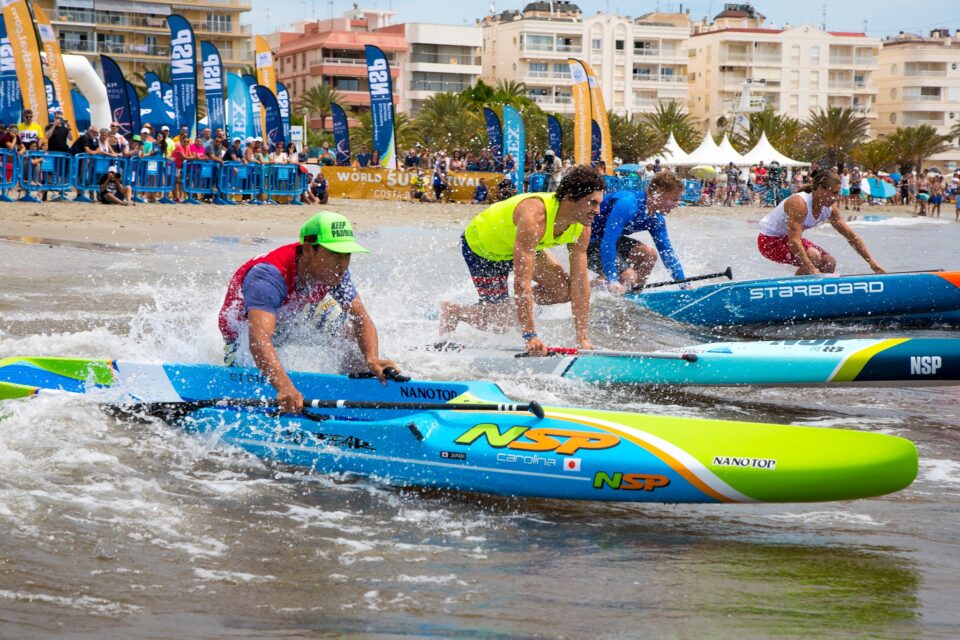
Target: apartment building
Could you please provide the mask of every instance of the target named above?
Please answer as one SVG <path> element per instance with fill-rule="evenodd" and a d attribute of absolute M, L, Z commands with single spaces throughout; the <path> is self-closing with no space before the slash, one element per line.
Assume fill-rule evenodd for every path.
<path fill-rule="evenodd" d="M 573 57 L 587 61 L 597 74 L 607 108 L 623 115 L 652 110 L 660 100 L 686 103 L 688 94 L 686 79 L 687 67 L 683 43 L 689 34 L 689 19 L 686 14 L 652 13 L 635 19 L 604 13 L 585 18 L 577 4 L 563 0 L 555 2 L 531 2 L 521 11 L 506 11 L 483 19 L 483 79 L 492 84 L 498 80 L 523 82 L 529 95 L 544 111 L 573 114 L 573 108 L 568 58 Z"/>
<path fill-rule="evenodd" d="M 749 4 L 727 4 L 710 24 L 696 24 L 687 43 L 691 114 L 715 131 L 719 117 L 729 119 L 747 83 L 753 96 L 778 113 L 802 119 L 807 117 L 811 110 L 834 107 L 850 107 L 872 121 L 877 119 L 876 103 L 877 91 L 875 79 L 881 42 L 862 33 L 825 31 L 808 24 L 778 28 L 766 24 L 766 18 Z"/>
<path fill-rule="evenodd" d="M 278 79 L 285 84 L 290 94 L 291 104 L 296 108 L 299 98 L 312 87 L 326 84 L 337 90 L 342 96 L 341 106 L 355 112 L 369 110 L 369 99 L 365 48 L 367 44 L 378 46 L 385 54 L 389 62 L 395 105 L 398 101 L 399 72 L 398 55 L 410 50 L 404 35 L 404 26 L 390 24 L 396 15 L 395 11 L 362 9 L 355 6 L 341 17 L 329 20 L 296 22 L 291 27 L 291 31 L 275 32 L 266 37 L 273 50 Z M 321 128 L 318 114 L 310 122 L 311 127 Z M 328 119 L 324 126 L 329 128 L 330 123 Z"/>
<path fill-rule="evenodd" d="M 400 68 L 399 83 L 399 111 L 415 115 L 424 101 L 438 92 L 459 92 L 474 85 L 481 75 L 482 32 L 478 25 L 449 25 L 418 23 L 407 23 L 402 25 L 409 50 L 398 55 Z"/>
<path fill-rule="evenodd" d="M 183 15 L 190 23 L 197 39 L 210 41 L 219 49 L 226 71 L 234 71 L 253 62 L 251 42 L 252 27 L 241 23 L 241 19 L 251 8 L 251 0 L 182 0 L 178 2 L 159 0 L 37 0 L 50 19 L 65 53 L 75 53 L 87 56 L 96 64 L 101 53 L 110 55 L 127 75 L 140 72 L 147 67 L 169 66 L 169 29 L 165 17 L 173 13 Z"/>

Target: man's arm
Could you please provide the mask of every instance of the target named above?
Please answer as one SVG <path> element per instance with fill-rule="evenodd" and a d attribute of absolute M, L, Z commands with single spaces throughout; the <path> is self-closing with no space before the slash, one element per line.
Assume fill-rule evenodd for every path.
<path fill-rule="evenodd" d="M 839 212 L 838 205 L 833 205 L 830 220 L 831 224 L 847 241 L 854 250 L 861 255 L 875 273 L 885 273 L 885 270 L 877 263 L 873 259 L 861 237 L 847 225 Z"/>
<path fill-rule="evenodd" d="M 275 314 L 262 310 L 254 309 L 248 312 L 248 330 L 250 350 L 257 368 L 262 372 L 277 391 L 277 398 L 281 411 L 285 413 L 299 413 L 303 407 L 303 396 L 296 388 L 280 362 L 272 338 L 276 325 L 276 318 Z"/>
<path fill-rule="evenodd" d="M 593 349 L 588 339 L 590 293 L 587 252 L 592 227 L 585 227 L 577 241 L 569 247 L 570 277 L 570 292 L 571 306 L 578 346 L 584 349 Z"/>
<path fill-rule="evenodd" d="M 381 382 L 385 382 L 384 369 L 392 367 L 398 369 L 395 363 L 387 359 L 381 359 L 379 355 L 378 332 L 372 319 L 367 312 L 358 294 L 350 304 L 350 321 L 355 340 L 371 371 Z"/>
<path fill-rule="evenodd" d="M 538 198 L 528 198 L 516 206 L 514 213 L 514 221 L 517 227 L 517 231 L 514 248 L 514 292 L 516 299 L 516 317 L 522 333 L 526 335 L 536 334 L 533 312 L 533 280 L 536 256 L 536 247 L 545 232 L 546 222 L 546 209 L 543 201 Z M 532 348 L 537 352 L 547 353 L 545 345 L 536 337 L 526 340 L 528 351 Z"/>
<path fill-rule="evenodd" d="M 800 265 L 801 274 L 816 274 L 820 271 L 814 266 L 802 244 L 803 221 L 805 220 L 807 212 L 803 199 L 790 197 L 785 205 L 785 211 L 787 218 L 788 245 L 791 252 Z"/>
<path fill-rule="evenodd" d="M 603 275 L 608 283 L 619 283 L 619 272 L 617 268 L 617 243 L 623 234 L 627 224 L 636 214 L 638 205 L 637 198 L 631 194 L 619 193 L 605 224 L 600 244 L 600 252 Z"/>

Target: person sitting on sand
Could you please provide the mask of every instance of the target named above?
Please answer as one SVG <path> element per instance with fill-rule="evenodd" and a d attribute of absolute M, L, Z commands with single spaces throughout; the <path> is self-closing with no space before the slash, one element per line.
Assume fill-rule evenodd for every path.
<path fill-rule="evenodd" d="M 587 265 L 587 248 L 590 237 L 590 225 L 603 199 L 604 181 L 591 166 L 578 165 L 565 175 L 555 193 L 521 194 L 488 207 L 471 221 L 461 238 L 461 250 L 480 300 L 478 305 L 461 305 L 445 302 L 441 308 L 441 333 L 452 332 L 462 321 L 480 329 L 507 327 L 514 312 L 528 353 L 539 356 L 547 355 L 547 347 L 539 337 L 534 323 L 533 304 L 548 305 L 571 302 L 578 345 L 586 349 L 592 348 L 587 336 L 590 292 Z M 570 266 L 570 275 L 546 249 L 567 244 Z M 514 281 L 515 306 L 509 302 L 508 275 L 516 270 Z"/>
<path fill-rule="evenodd" d="M 836 267 L 836 260 L 821 247 L 801 236 L 804 231 L 828 221 L 866 261 L 875 273 L 885 273 L 884 269 L 874 261 L 861 238 L 846 223 L 841 215 L 837 203 L 840 193 L 841 179 L 835 172 L 823 169 L 814 175 L 811 184 L 783 201 L 769 214 L 760 221 L 760 233 L 758 237 L 758 247 L 761 254 L 772 261 L 798 267 L 796 275 L 823 273 L 833 273 Z"/>
<path fill-rule="evenodd" d="M 369 252 L 355 241 L 352 226 L 345 216 L 328 211 L 321 211 L 307 220 L 300 229 L 300 240 L 254 258 L 242 265 L 231 278 L 219 316 L 219 327 L 225 342 L 225 360 L 228 367 L 237 364 L 238 357 L 245 357 L 247 348 L 254 363 L 276 390 L 281 412 L 298 413 L 303 409 L 303 396 L 293 383 L 279 359 L 276 348 L 295 327 L 306 327 L 309 331 L 338 335 L 343 329 L 357 347 L 369 371 L 382 382 L 397 365 L 392 361 L 380 357 L 377 329 L 365 308 L 352 281 L 349 266 L 352 253 Z M 243 337 L 248 346 L 241 346 Z"/>
<path fill-rule="evenodd" d="M 100 180 L 100 201 L 104 204 L 116 204 L 124 206 L 133 206 L 132 199 L 132 190 L 130 186 L 124 186 L 120 178 L 117 166 L 110 165 L 107 172 Z M 119 198 L 119 194 L 124 194 L 124 199 Z"/>
<path fill-rule="evenodd" d="M 618 294 L 645 284 L 660 255 L 674 279 L 681 280 L 686 276 L 669 240 L 664 216 L 677 206 L 684 184 L 672 171 L 660 171 L 651 181 L 645 194 L 627 190 L 622 190 L 606 195 L 593 222 L 588 250 L 588 264 L 590 269 L 598 273 L 611 292 Z M 628 236 L 639 231 L 648 231 L 652 236 L 656 249 Z"/>

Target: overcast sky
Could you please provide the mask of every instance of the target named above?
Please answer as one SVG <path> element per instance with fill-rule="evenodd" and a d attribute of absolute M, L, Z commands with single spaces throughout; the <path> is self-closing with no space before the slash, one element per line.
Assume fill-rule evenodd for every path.
<path fill-rule="evenodd" d="M 954 31 L 960 27 L 960 2 L 956 0 L 874 0 L 870 2 L 774 0 L 763 0 L 752 4 L 777 26 L 807 22 L 819 26 L 823 23 L 823 10 L 826 6 L 826 25 L 829 30 L 848 31 L 864 31 L 864 24 L 869 35 L 881 38 L 905 30 L 926 34 L 931 28 L 946 27 Z M 359 3 L 361 7 L 387 9 L 398 12 L 394 22 L 427 22 L 447 24 L 468 24 L 489 13 L 491 0 L 464 0 L 436 2 L 429 0 L 368 0 Z M 255 33 L 267 33 L 281 26 L 303 18 L 327 18 L 331 15 L 339 16 L 354 4 L 350 0 L 252 0 L 253 9 L 243 20 L 253 24 Z M 591 15 L 599 11 L 635 16 L 655 10 L 678 10 L 682 3 L 684 11 L 689 8 L 693 20 L 715 15 L 723 8 L 723 0 L 695 0 L 682 2 L 662 0 L 589 0 L 576 2 L 585 14 Z M 494 4 L 497 11 L 522 9 L 528 2 L 497 0 Z M 862 6 L 869 6 L 869 13 L 863 13 Z"/>

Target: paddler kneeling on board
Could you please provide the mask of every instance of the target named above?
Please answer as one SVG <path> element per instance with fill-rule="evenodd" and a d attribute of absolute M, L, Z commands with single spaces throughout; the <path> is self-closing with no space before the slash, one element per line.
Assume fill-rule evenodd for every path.
<path fill-rule="evenodd" d="M 606 283 L 609 290 L 617 295 L 643 286 L 660 256 L 675 280 L 682 280 L 686 277 L 670 241 L 664 216 L 677 206 L 684 185 L 672 171 L 661 171 L 653 177 L 645 193 L 623 190 L 606 195 L 593 222 L 587 256 L 589 268 L 602 276 L 598 280 Z M 627 236 L 639 231 L 649 231 L 657 249 Z"/>
<path fill-rule="evenodd" d="M 340 214 L 324 211 L 309 218 L 300 229 L 300 242 L 289 244 L 246 262 L 231 278 L 219 317 L 219 326 L 225 342 L 225 364 L 234 366 L 241 353 L 242 338 L 246 335 L 253 362 L 275 388 L 281 412 L 297 413 L 303 409 L 303 396 L 295 387 L 279 359 L 274 342 L 274 337 L 298 326 L 321 331 L 334 331 L 345 322 L 370 372 L 381 381 L 385 381 L 385 369 L 397 369 L 396 363 L 379 357 L 378 333 L 357 292 L 348 269 L 352 253 L 369 252 L 356 242 L 350 222 Z"/>
<path fill-rule="evenodd" d="M 548 355 L 547 347 L 538 334 L 534 323 L 533 304 L 548 305 L 571 302 L 578 346 L 585 349 L 593 348 L 587 338 L 590 293 L 587 254 L 591 224 L 603 198 L 604 182 L 594 169 L 583 165 L 572 167 L 561 180 L 555 193 L 534 193 L 517 195 L 497 203 L 478 214 L 468 226 L 461 238 L 461 250 L 480 299 L 478 305 L 460 305 L 444 302 L 441 311 L 441 333 L 452 332 L 462 321 L 480 329 L 496 328 L 502 330 L 508 326 L 514 307 L 509 300 L 508 275 L 514 271 L 515 315 L 528 353 L 532 355 Z M 566 244 L 569 252 L 570 275 L 546 249 Z"/>
<path fill-rule="evenodd" d="M 884 269 L 873 259 L 860 236 L 848 226 L 841 215 L 837 203 L 841 189 L 841 178 L 833 171 L 821 170 L 814 174 L 811 184 L 783 201 L 769 214 L 760 221 L 760 233 L 758 237 L 758 247 L 761 254 L 772 261 L 798 267 L 796 275 L 823 273 L 834 273 L 837 261 L 821 247 L 801 236 L 804 231 L 828 221 L 866 261 L 875 273 L 885 273 Z"/>

